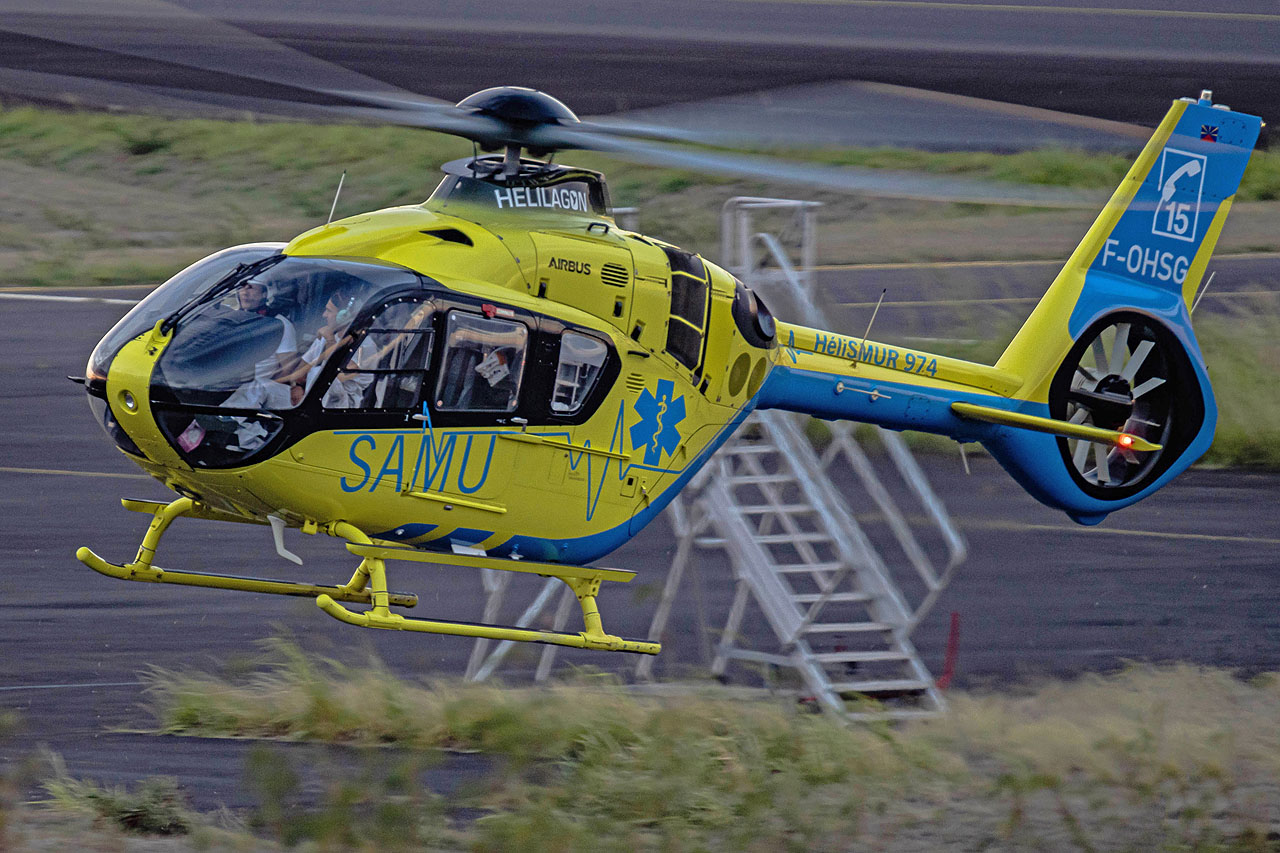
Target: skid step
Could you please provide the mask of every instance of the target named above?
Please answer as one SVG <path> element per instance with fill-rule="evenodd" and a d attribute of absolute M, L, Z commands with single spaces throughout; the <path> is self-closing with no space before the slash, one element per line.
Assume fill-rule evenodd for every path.
<path fill-rule="evenodd" d="M 579 648 L 647 654 L 658 654 L 662 648 L 659 643 L 584 632 L 573 634 L 488 624 L 442 620 L 411 619 L 395 614 L 381 614 L 374 611 L 355 613 L 343 607 L 326 594 L 317 597 L 317 605 L 328 614 L 344 622 L 362 627 L 376 628 L 520 642 L 529 642 Z"/>
<path fill-rule="evenodd" d="M 355 603 L 372 604 L 372 593 L 367 590 L 353 590 L 331 585 L 320 585 L 241 576 L 179 571 L 137 564 L 122 565 L 109 562 L 86 547 L 81 547 L 76 555 L 81 562 L 102 574 L 124 580 L 161 583 L 310 598 L 326 595 L 338 600 Z M 406 608 L 416 606 L 418 598 L 417 594 L 392 592 L 388 594 L 390 604 Z"/>

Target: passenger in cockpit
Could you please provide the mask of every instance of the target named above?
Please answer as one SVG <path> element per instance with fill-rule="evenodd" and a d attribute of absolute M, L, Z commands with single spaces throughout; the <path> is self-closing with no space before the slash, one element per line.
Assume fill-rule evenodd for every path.
<path fill-rule="evenodd" d="M 334 353 L 352 340 L 345 332 L 354 319 L 354 312 L 358 298 L 355 293 L 340 288 L 332 293 L 326 303 L 323 315 L 324 322 L 317 331 L 316 336 L 302 356 L 299 364 L 285 379 L 292 384 L 292 404 L 297 405 L 314 384 L 323 366 Z M 358 371 L 373 367 L 376 355 L 372 340 L 366 337 L 349 360 L 345 369 L 337 374 L 323 398 L 323 405 L 328 408 L 361 408 L 365 392 L 373 381 L 373 374 Z"/>

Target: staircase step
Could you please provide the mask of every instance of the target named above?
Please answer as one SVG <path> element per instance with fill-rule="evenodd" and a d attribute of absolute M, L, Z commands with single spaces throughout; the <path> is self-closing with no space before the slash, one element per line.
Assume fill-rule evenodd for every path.
<path fill-rule="evenodd" d="M 908 655 L 900 651 L 892 650 L 877 650 L 873 651 L 848 651 L 812 654 L 813 660 L 823 663 L 843 663 L 905 661 L 910 659 Z"/>
<path fill-rule="evenodd" d="M 847 568 L 843 562 L 816 562 L 812 563 L 780 564 L 773 564 L 769 567 L 772 571 L 783 574 L 809 572 L 833 572 Z"/>
<path fill-rule="evenodd" d="M 776 505 L 741 505 L 737 507 L 740 512 L 747 515 L 770 514 L 800 514 L 814 511 L 810 504 L 778 504 Z"/>
<path fill-rule="evenodd" d="M 803 632 L 805 634 L 828 633 L 866 633 L 880 631 L 889 631 L 894 628 L 891 624 L 880 622 L 869 621 L 867 622 L 833 623 L 815 623 L 807 626 Z"/>
<path fill-rule="evenodd" d="M 867 602 L 872 600 L 872 596 L 862 592 L 844 592 L 830 594 L 824 599 L 829 603 Z M 814 603 L 824 598 L 824 593 L 804 593 L 792 596 L 797 603 L 804 604 Z"/>
<path fill-rule="evenodd" d="M 753 536 L 754 541 L 763 544 L 787 544 L 795 542 L 804 542 L 815 543 L 832 541 L 828 534 L 816 531 L 811 532 L 766 534 L 757 534 Z"/>
<path fill-rule="evenodd" d="M 923 691 L 932 686 L 930 682 L 913 679 L 887 679 L 883 680 L 852 681 L 848 682 L 832 682 L 829 688 L 838 693 L 859 693 L 868 694 L 888 692 L 900 692 Z"/>
<path fill-rule="evenodd" d="M 729 488 L 740 485 L 792 483 L 796 481 L 794 475 L 788 474 L 766 474 L 762 475 L 731 475 L 728 479 Z"/>

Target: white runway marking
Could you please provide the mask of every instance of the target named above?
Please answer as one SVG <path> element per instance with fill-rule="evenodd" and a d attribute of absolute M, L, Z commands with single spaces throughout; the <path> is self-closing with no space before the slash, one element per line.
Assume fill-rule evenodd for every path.
<path fill-rule="evenodd" d="M 44 301 L 82 303 L 116 304 L 123 305 L 136 305 L 138 300 L 129 300 L 104 297 L 84 297 L 26 293 L 14 293 L 0 292 L 0 299 L 35 301 Z"/>
<path fill-rule="evenodd" d="M 12 467 L 0 466 L 0 473 L 78 476 L 112 478 L 135 479 L 148 480 L 152 479 L 149 475 L 120 473 L 48 469 Z"/>
<path fill-rule="evenodd" d="M 106 682 L 74 683 L 43 685 L 25 685 L 0 687 L 0 691 L 46 690 L 57 689 L 84 688 L 92 688 L 138 686 L 142 683 L 134 680 L 128 682 Z"/>

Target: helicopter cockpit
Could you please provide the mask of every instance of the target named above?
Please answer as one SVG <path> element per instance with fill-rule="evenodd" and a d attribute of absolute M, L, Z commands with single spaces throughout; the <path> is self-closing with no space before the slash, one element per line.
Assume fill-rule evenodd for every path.
<path fill-rule="evenodd" d="M 111 411 L 106 386 L 112 360 L 126 343 L 158 325 L 170 336 L 150 376 L 150 409 L 161 434 L 183 460 L 194 467 L 223 468 L 249 464 L 316 430 L 401 428 L 415 416 L 434 416 L 441 426 L 512 422 L 579 422 L 589 415 L 618 371 L 617 357 L 607 339 L 550 318 L 484 303 L 448 289 L 405 267 L 374 260 L 283 255 L 277 244 L 256 244 L 223 251 L 184 270 L 141 302 L 107 334 L 91 356 L 86 384 L 92 407 L 109 435 L 126 453 L 145 456 Z"/>

